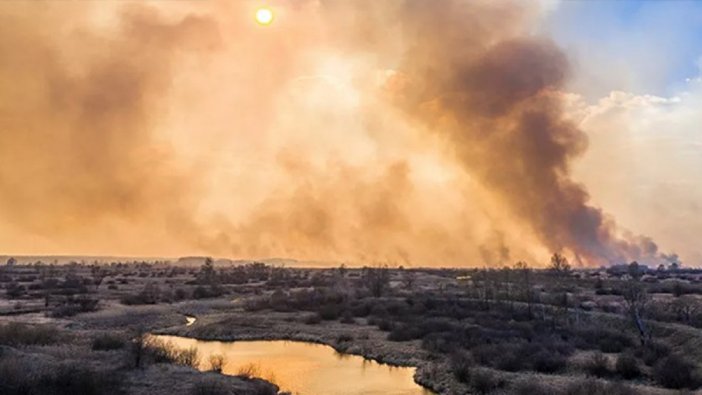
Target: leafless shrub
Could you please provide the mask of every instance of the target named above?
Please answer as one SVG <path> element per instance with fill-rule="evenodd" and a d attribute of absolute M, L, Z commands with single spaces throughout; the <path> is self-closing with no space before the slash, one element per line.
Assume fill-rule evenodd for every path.
<path fill-rule="evenodd" d="M 59 339 L 59 335 L 56 329 L 47 326 L 39 325 L 31 325 L 11 322 L 6 324 L 0 324 L 0 345 L 8 345 L 12 346 L 21 345 L 44 345 L 56 343 Z"/>
<path fill-rule="evenodd" d="M 219 373 L 221 373 L 225 364 L 225 358 L 224 356 L 220 354 L 215 354 L 217 355 L 210 355 L 209 360 L 210 370 Z"/>
<path fill-rule="evenodd" d="M 478 394 L 486 394 L 504 386 L 506 382 L 495 373 L 487 369 L 481 368 L 476 368 L 471 371 L 470 376 L 470 385 Z"/>
<path fill-rule="evenodd" d="M 653 370 L 653 374 L 656 381 L 660 384 L 668 388 L 678 389 L 687 388 L 694 388 L 698 387 L 700 382 L 695 370 L 695 366 L 692 362 L 685 358 L 675 354 L 673 354 L 657 362 Z"/>
<path fill-rule="evenodd" d="M 149 357 L 154 363 L 170 363 L 197 368 L 199 365 L 199 356 L 196 348 L 192 347 L 188 349 L 177 349 L 172 343 L 163 341 L 152 337 L 148 337 L 142 342 L 143 354 Z"/>
<path fill-rule="evenodd" d="M 623 378 L 629 380 L 637 378 L 641 375 L 641 371 L 637 360 L 635 356 L 630 352 L 626 352 L 618 356 L 615 367 L 617 373 Z"/>
<path fill-rule="evenodd" d="M 9 395 L 43 394 L 62 395 L 104 395 L 120 393 L 119 381 L 115 375 L 102 371 L 97 371 L 85 365 L 72 363 L 53 365 L 49 364 L 39 367 L 33 362 L 26 362 L 20 359 L 2 359 L 0 363 L 0 394 Z"/>
<path fill-rule="evenodd" d="M 459 381 L 465 383 L 470 380 L 470 376 L 471 370 L 474 365 L 475 364 L 470 355 L 464 352 L 456 352 L 452 354 L 450 361 L 450 366 L 455 378 Z"/>
<path fill-rule="evenodd" d="M 229 389 L 222 383 L 218 380 L 211 378 L 207 378 L 196 383 L 191 391 L 191 395 L 230 395 Z"/>
<path fill-rule="evenodd" d="M 586 367 L 587 372 L 592 375 L 598 377 L 604 377 L 609 374 L 608 361 L 607 357 L 601 352 L 596 352 L 591 356 L 587 362 Z"/>
<path fill-rule="evenodd" d="M 567 395 L 634 395 L 636 392 L 631 388 L 621 383 L 613 382 L 606 383 L 595 379 L 589 378 L 591 379 L 583 379 L 577 380 L 570 384 L 565 390 L 564 394 Z"/>
<path fill-rule="evenodd" d="M 315 313 L 311 313 L 304 316 L 304 323 L 308 325 L 315 325 L 321 323 L 321 318 L 319 314 Z"/>
<path fill-rule="evenodd" d="M 199 357 L 197 349 L 194 347 L 183 350 L 176 350 L 173 354 L 174 358 L 173 359 L 174 363 L 185 366 L 196 368 L 199 366 Z"/>
<path fill-rule="evenodd" d="M 510 393 L 517 395 L 554 395 L 558 392 L 543 382 L 539 379 L 535 377 L 529 377 L 524 379 L 518 380 L 510 386 Z"/>
<path fill-rule="evenodd" d="M 259 377 L 260 375 L 260 369 L 258 365 L 251 363 L 241 367 L 237 372 L 237 376 L 248 379 L 251 379 L 255 377 Z"/>
<path fill-rule="evenodd" d="M 92 346 L 92 350 L 100 350 L 105 351 L 121 349 L 125 347 L 125 340 L 123 337 L 113 334 L 108 333 L 100 335 L 93 339 Z"/>

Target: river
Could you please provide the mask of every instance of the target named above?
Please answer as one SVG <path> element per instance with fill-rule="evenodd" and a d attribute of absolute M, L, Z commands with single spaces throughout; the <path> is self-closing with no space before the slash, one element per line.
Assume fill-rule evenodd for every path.
<path fill-rule="evenodd" d="M 172 343 L 175 347 L 183 349 L 194 347 L 198 350 L 201 371 L 209 369 L 209 357 L 213 355 L 222 355 L 225 359 L 223 374 L 236 375 L 248 369 L 253 375 L 275 383 L 284 391 L 288 391 L 296 395 L 432 395 L 432 392 L 415 383 L 413 379 L 415 368 L 403 367 L 396 367 L 371 361 L 358 356 L 339 353 L 329 346 L 306 342 L 288 341 L 237 341 L 233 342 L 201 341 L 189 338 L 172 336 L 154 336 L 161 340 Z"/>

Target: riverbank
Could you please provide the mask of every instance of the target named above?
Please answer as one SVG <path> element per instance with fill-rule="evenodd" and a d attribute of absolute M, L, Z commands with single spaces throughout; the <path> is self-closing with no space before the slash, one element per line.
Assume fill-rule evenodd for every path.
<path fill-rule="evenodd" d="M 422 350 L 420 341 L 400 342 L 388 342 L 386 338 L 387 334 L 366 324 L 364 319 L 358 319 L 352 325 L 333 321 L 310 324 L 304 323 L 308 318 L 306 314 L 292 313 L 231 311 L 226 313 L 212 314 L 197 317 L 196 322 L 188 326 L 177 326 L 154 331 L 155 334 L 182 336 L 203 340 L 231 341 L 244 340 L 288 340 L 309 342 L 327 345 L 333 348 L 338 352 L 360 356 L 366 359 L 394 366 L 411 367 L 417 368 L 414 378 L 419 385 L 437 393 L 448 393 L 449 385 L 441 380 L 441 376 L 430 363 L 431 357 L 426 351 Z"/>
<path fill-rule="evenodd" d="M 174 311 L 172 306 L 154 306 L 150 308 L 120 308 L 58 320 L 48 318 L 39 324 L 33 316 L 14 316 L 14 321 L 0 321 L 0 395 L 17 395 L 29 393 L 49 393 L 59 395 L 141 395 L 200 394 L 204 393 L 222 395 L 278 395 L 280 389 L 272 383 L 256 378 L 227 376 L 211 372 L 200 372 L 192 366 L 178 361 L 155 360 L 147 350 L 137 348 L 134 339 L 140 320 L 155 325 L 180 321 L 185 326 L 185 318 Z"/>
<path fill-rule="evenodd" d="M 153 331 L 157 334 L 180 336 L 203 340 L 229 341 L 264 340 L 287 340 L 311 342 L 327 345 L 342 353 L 357 355 L 367 359 L 391 365 L 416 368 L 414 379 L 416 383 L 440 395 L 462 395 L 473 393 L 473 389 L 455 379 L 449 364 L 449 356 L 432 354 L 423 349 L 420 340 L 397 342 L 387 340 L 388 334 L 371 325 L 363 318 L 355 318 L 352 323 L 343 323 L 339 321 L 312 321 L 307 313 L 263 311 L 253 312 L 233 308 L 226 311 L 210 311 L 197 317 L 195 323 L 188 326 L 180 325 Z M 518 373 L 499 371 L 487 368 L 478 369 L 499 382 L 516 382 L 515 387 L 528 388 L 533 381 L 548 385 L 556 390 L 568 387 L 579 380 L 585 380 L 586 376 L 574 374 L 558 374 Z M 631 388 L 638 394 L 659 395 L 667 395 L 675 393 L 669 390 L 634 384 Z M 588 376 L 589 383 L 605 383 Z"/>

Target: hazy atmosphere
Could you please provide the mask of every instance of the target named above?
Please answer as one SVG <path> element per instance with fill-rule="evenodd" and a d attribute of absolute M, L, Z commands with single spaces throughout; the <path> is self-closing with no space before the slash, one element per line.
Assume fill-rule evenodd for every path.
<path fill-rule="evenodd" d="M 702 393 L 702 0 L 0 0 L 0 395 L 677 395 Z"/>
<path fill-rule="evenodd" d="M 341 1 L 315 0 L 241 1 L 2 1 L 0 15 L 0 247 L 5 254 L 148 256 L 208 255 L 235 258 L 280 257 L 312 261 L 361 263 L 380 262 L 410 266 L 500 267 L 520 259 L 544 267 L 553 252 L 561 252 L 576 265 L 596 266 L 635 260 L 653 265 L 679 260 L 690 267 L 702 262 L 702 111 L 702 6 L 696 2 L 672 2 L 502 1 Z M 270 21 L 254 18 L 262 5 L 271 10 Z"/>

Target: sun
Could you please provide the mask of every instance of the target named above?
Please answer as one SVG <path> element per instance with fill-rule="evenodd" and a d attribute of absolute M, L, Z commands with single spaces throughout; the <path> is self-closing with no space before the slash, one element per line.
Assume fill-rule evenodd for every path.
<path fill-rule="evenodd" d="M 257 22 L 261 25 L 267 25 L 271 24 L 274 18 L 274 15 L 271 9 L 266 7 L 262 7 L 258 9 L 257 10 L 255 16 Z"/>

